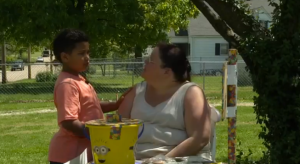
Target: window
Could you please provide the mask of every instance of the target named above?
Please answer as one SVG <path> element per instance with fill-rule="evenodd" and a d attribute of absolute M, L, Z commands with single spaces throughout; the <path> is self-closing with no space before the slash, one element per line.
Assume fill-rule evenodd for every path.
<path fill-rule="evenodd" d="M 188 30 L 180 29 L 178 33 L 175 32 L 175 36 L 188 36 Z"/>
<path fill-rule="evenodd" d="M 229 51 L 229 47 L 230 47 L 228 43 L 216 43 L 215 46 L 215 55 L 217 56 L 224 55 L 228 55 Z"/>
<path fill-rule="evenodd" d="M 188 43 L 172 43 L 178 46 L 181 50 L 185 51 L 185 52 L 187 55 L 188 57 L 190 54 L 190 44 Z"/>

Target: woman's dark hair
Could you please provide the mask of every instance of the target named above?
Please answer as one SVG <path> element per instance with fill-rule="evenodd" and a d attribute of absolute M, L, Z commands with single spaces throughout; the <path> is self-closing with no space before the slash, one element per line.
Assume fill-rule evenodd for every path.
<path fill-rule="evenodd" d="M 160 56 L 160 58 L 163 64 L 162 65 L 163 68 L 170 68 L 173 72 L 176 80 L 179 82 L 191 81 L 191 74 L 190 76 L 191 70 L 191 66 L 188 60 L 186 53 L 178 47 L 176 45 L 167 43 L 159 43 L 157 46 L 159 50 Z"/>
<path fill-rule="evenodd" d="M 61 53 L 63 52 L 67 53 L 71 53 L 72 51 L 75 47 L 77 43 L 84 42 L 89 42 L 89 39 L 87 35 L 82 31 L 74 29 L 64 29 L 57 35 L 52 44 L 53 51 L 56 59 L 61 62 Z"/>

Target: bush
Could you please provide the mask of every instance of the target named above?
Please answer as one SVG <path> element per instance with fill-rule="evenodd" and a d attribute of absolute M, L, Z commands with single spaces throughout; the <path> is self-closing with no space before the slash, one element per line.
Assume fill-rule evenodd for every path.
<path fill-rule="evenodd" d="M 23 62 L 28 63 L 29 62 L 28 59 L 28 54 L 26 53 L 27 54 L 23 54 L 22 53 L 21 58 L 23 61 Z M 38 59 L 36 57 L 31 57 L 30 62 L 34 62 Z"/>
<path fill-rule="evenodd" d="M 57 75 L 50 72 L 46 72 L 48 71 L 44 72 L 41 72 L 37 73 L 35 80 L 36 78 L 36 82 L 52 82 L 56 81 L 57 77 Z"/>
<path fill-rule="evenodd" d="M 17 58 L 11 55 L 7 55 L 9 56 L 6 56 L 6 62 L 8 63 L 15 62 L 13 61 L 17 60 Z"/>

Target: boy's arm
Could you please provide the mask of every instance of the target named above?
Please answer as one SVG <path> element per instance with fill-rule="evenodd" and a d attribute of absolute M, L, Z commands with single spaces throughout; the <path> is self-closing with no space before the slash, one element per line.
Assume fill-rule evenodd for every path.
<path fill-rule="evenodd" d="M 71 132 L 77 136 L 81 137 L 85 137 L 84 135 L 84 131 L 83 133 L 85 125 L 78 120 L 66 120 L 61 122 L 62 127 Z"/>

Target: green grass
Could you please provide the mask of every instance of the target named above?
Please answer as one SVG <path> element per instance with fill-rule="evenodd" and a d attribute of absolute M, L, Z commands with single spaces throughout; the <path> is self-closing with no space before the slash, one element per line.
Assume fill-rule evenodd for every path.
<path fill-rule="evenodd" d="M 54 82 L 46 82 L 38 83 L 33 79 L 31 80 L 23 80 L 5 84 L 0 84 L 0 101 L 1 111 L 5 110 L 5 111 L 29 109 L 42 108 L 54 108 L 53 101 L 53 94 Z M 98 98 L 102 100 L 115 100 L 117 93 L 122 93 L 134 84 L 141 82 L 143 79 L 140 77 L 133 77 L 125 71 L 118 71 L 117 75 L 116 77 L 110 76 L 100 76 L 102 75 L 88 77 L 95 89 L 98 94 Z M 222 80 L 220 76 L 218 77 L 207 76 L 204 78 L 201 76 L 195 76 L 191 79 L 196 83 L 200 85 L 199 86 L 205 89 L 205 93 L 208 100 L 212 103 L 221 103 L 222 95 L 222 87 L 221 82 Z M 252 90 L 252 87 L 247 86 L 243 87 L 238 87 L 238 102 L 252 102 L 253 96 L 256 95 Z"/>
<path fill-rule="evenodd" d="M 56 113 L 45 113 L 43 114 L 33 114 L 9 116 L 0 116 L 0 156 L 0 163 L 7 164 L 5 163 L 18 164 L 30 163 L 39 164 L 46 164 L 47 162 L 48 149 L 49 143 L 52 137 L 57 130 L 57 126 Z M 252 107 L 238 107 L 237 134 L 237 139 L 242 142 L 241 149 L 246 152 L 250 148 L 253 152 L 253 159 L 259 159 L 262 155 L 262 151 L 265 150 L 261 140 L 258 139 L 258 134 L 260 131 L 259 125 L 256 125 L 255 116 Z M 225 120 L 217 124 L 217 161 L 227 162 L 227 121 Z"/>
<path fill-rule="evenodd" d="M 256 118 L 255 116 L 253 107 L 246 107 L 238 106 L 237 117 L 237 129 L 236 133 L 238 142 L 241 142 L 241 145 L 237 146 L 237 150 L 238 149 L 242 150 L 245 154 L 247 154 L 249 149 L 251 149 L 253 153 L 254 154 L 250 156 L 254 160 L 259 160 L 263 155 L 263 151 L 266 151 L 266 149 L 263 145 L 262 140 L 258 138 L 258 136 L 261 131 L 261 130 L 260 126 L 256 124 Z M 227 143 L 228 139 L 227 135 L 228 129 L 228 122 L 225 118 L 224 121 L 218 123 L 217 126 L 217 157 L 218 161 L 228 162 L 227 161 L 227 156 L 228 158 L 227 151 Z"/>
<path fill-rule="evenodd" d="M 35 114 L 25 115 L 9 116 L 1 117 L 0 124 L 0 128 L 2 133 L 0 135 L 0 163 L 7 164 L 5 163 L 17 164 L 30 163 L 34 164 L 47 163 L 47 158 L 48 148 L 49 142 L 54 133 L 58 129 L 55 123 L 56 117 L 56 113 L 48 113 L 46 114 Z"/>

